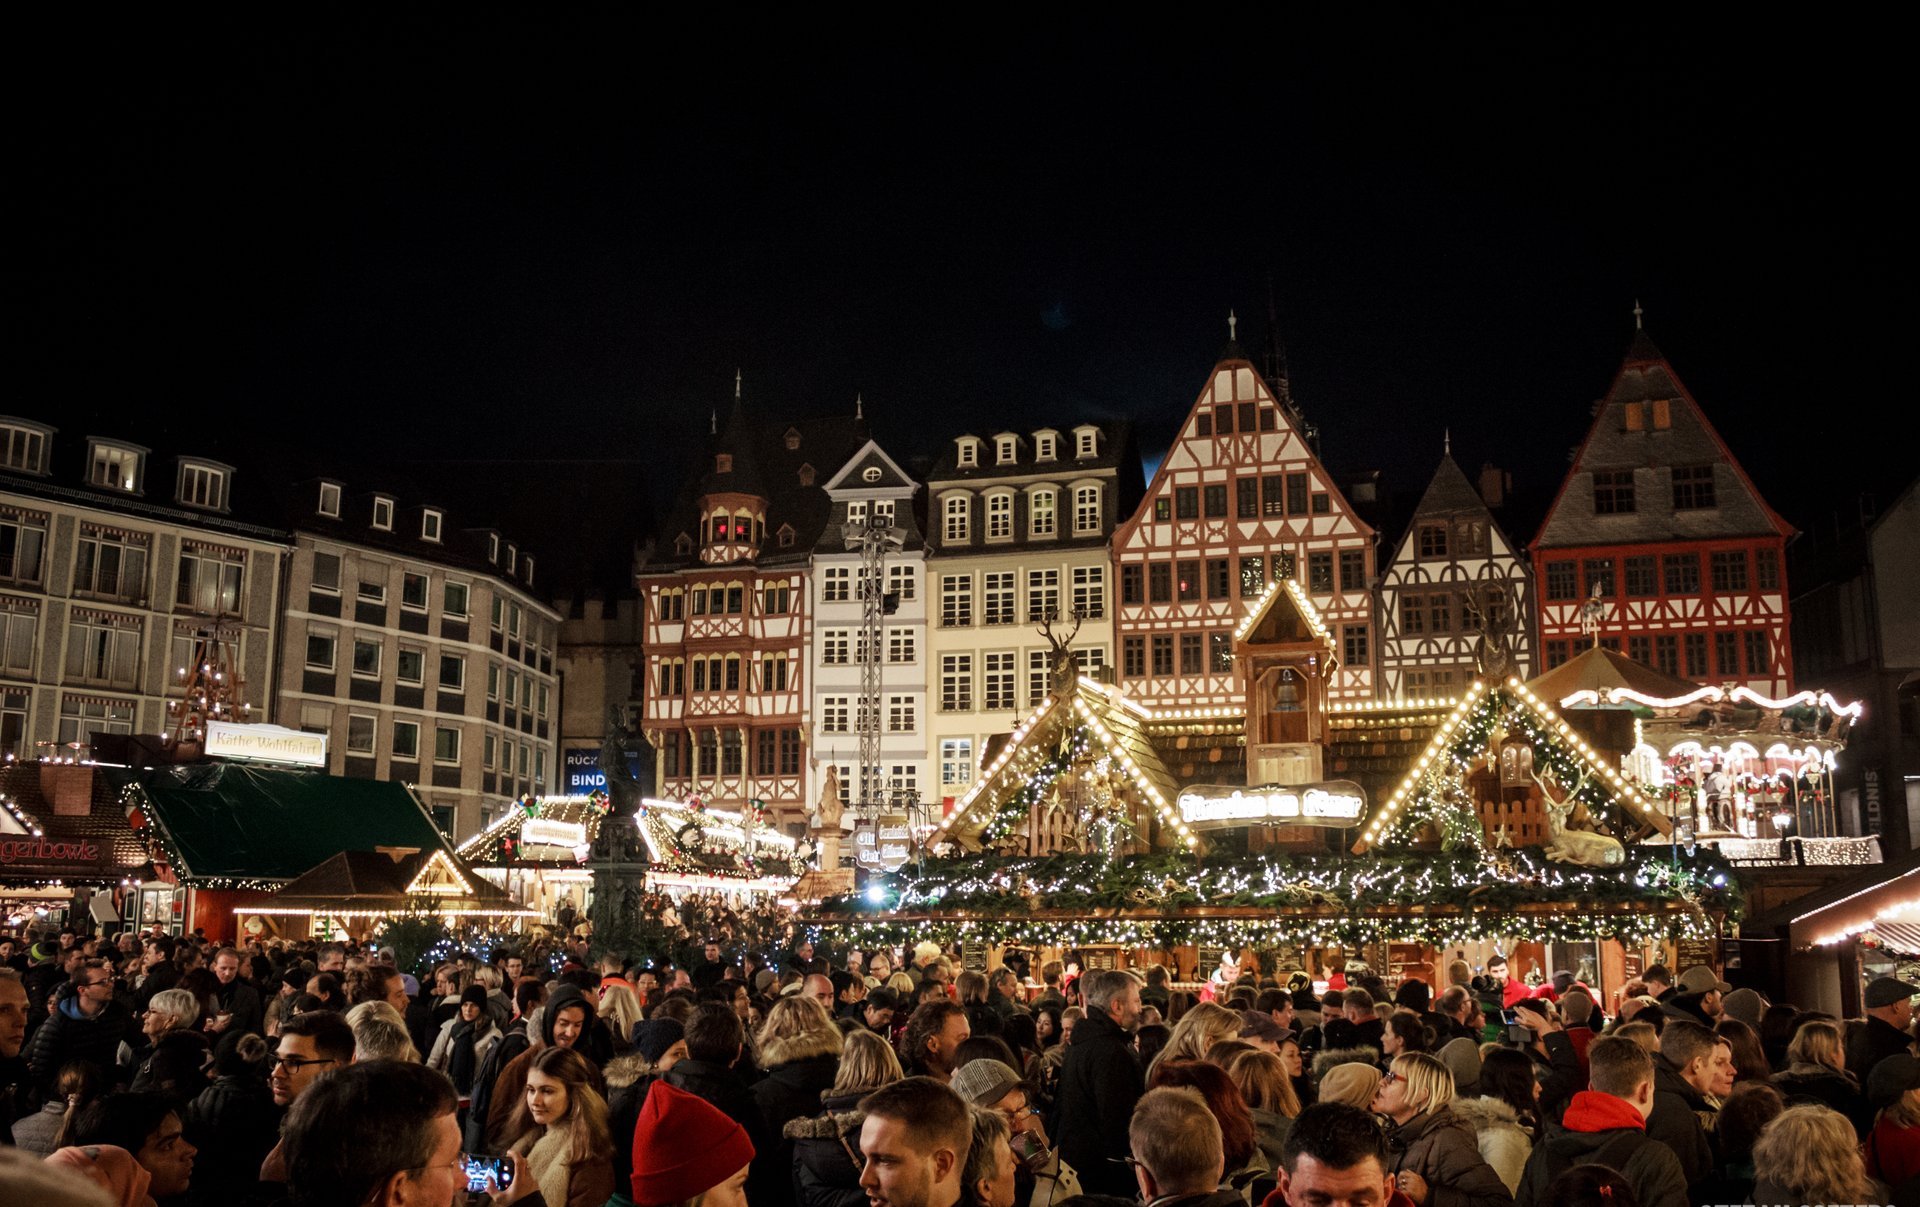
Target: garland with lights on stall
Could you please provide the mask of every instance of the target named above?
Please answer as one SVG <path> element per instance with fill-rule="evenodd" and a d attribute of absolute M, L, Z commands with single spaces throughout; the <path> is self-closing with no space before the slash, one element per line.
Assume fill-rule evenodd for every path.
<path fill-rule="evenodd" d="M 1498 852 L 1498 859 L 1476 848 L 1442 852 L 1251 856 L 1220 863 L 1169 852 L 1115 859 L 1100 855 L 1029 857 L 972 856 L 963 861 L 929 861 L 923 872 L 875 880 L 863 894 L 829 899 L 807 916 L 804 924 L 856 946 L 959 938 L 1046 945 L 1110 944 L 1146 946 L 1293 943 L 1321 946 L 1417 940 L 1442 945 L 1477 939 L 1521 936 L 1546 942 L 1616 938 L 1633 942 L 1718 933 L 1715 915 L 1740 916 L 1744 899 L 1728 864 L 1704 848 L 1676 864 L 1665 848 L 1631 848 L 1625 865 L 1588 867 L 1555 862 L 1535 848 Z"/>
<path fill-rule="evenodd" d="M 985 823 L 981 835 L 982 845 L 990 846 L 1011 835 L 1028 822 L 1035 807 L 1044 803 L 1057 780 L 1071 773 L 1075 765 L 1093 754 L 1092 732 L 1084 722 L 1064 732 L 1052 751 L 1033 750 L 1020 768 L 1022 785 L 1002 801 Z"/>

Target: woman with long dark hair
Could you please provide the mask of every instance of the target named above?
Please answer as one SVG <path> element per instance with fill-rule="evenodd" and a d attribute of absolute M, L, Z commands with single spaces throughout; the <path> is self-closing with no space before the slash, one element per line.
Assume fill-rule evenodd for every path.
<path fill-rule="evenodd" d="M 513 1136 L 507 1151 L 523 1155 L 548 1207 L 603 1207 L 614 1191 L 611 1163 L 612 1142 L 606 1103 L 594 1087 L 597 1073 L 584 1056 L 570 1048 L 549 1047 L 538 1052 L 530 1065 L 524 1094 L 514 1109 L 505 1134 Z"/>

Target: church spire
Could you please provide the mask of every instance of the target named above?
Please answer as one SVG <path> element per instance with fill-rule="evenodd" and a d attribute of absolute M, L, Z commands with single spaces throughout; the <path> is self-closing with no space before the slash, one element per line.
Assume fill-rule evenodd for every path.
<path fill-rule="evenodd" d="M 855 416 L 856 420 L 864 420 L 863 399 L 863 395 L 857 392 L 856 397 L 856 405 Z"/>

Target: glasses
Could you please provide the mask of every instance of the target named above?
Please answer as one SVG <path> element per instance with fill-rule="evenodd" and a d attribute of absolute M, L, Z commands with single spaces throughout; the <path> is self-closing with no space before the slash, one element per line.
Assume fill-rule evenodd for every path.
<path fill-rule="evenodd" d="M 1017 1124 L 1037 1114 L 1036 1109 L 1029 1105 L 1012 1111 L 1004 1112 L 1011 1123 Z"/>
<path fill-rule="evenodd" d="M 75 988 L 80 989 L 102 985 L 110 985 L 112 982 L 112 978 L 104 978 L 106 979 L 90 980 L 76 983 Z"/>
<path fill-rule="evenodd" d="M 1379 1083 L 1379 1088 L 1383 1089 L 1403 1079 L 1402 1075 L 1391 1071 L 1384 1074 Z"/>
<path fill-rule="evenodd" d="M 295 1073 L 306 1067 L 337 1063 L 331 1059 L 309 1059 L 298 1057 L 287 1057 L 276 1055 L 271 1058 L 269 1066 L 270 1070 L 274 1068 L 285 1067 L 289 1073 Z"/>

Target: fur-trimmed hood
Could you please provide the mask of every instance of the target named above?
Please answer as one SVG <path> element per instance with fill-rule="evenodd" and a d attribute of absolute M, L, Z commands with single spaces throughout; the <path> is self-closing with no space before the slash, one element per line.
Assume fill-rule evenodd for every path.
<path fill-rule="evenodd" d="M 1381 1051 L 1375 1047 L 1360 1047 L 1329 1049 L 1318 1053 L 1313 1058 L 1312 1069 L 1316 1082 L 1332 1069 L 1342 1064 L 1353 1063 L 1376 1065 L 1381 1058 Z"/>
<path fill-rule="evenodd" d="M 1503 1125 L 1520 1126 L 1518 1113 L 1512 1105 L 1504 1101 L 1485 1097 L 1454 1098 L 1450 1105 L 1455 1116 L 1470 1126 L 1476 1134 Z"/>
<path fill-rule="evenodd" d="M 783 1133 L 788 1140 L 836 1140 L 849 1132 L 858 1132 L 864 1124 L 865 1115 L 863 1111 L 855 1110 L 847 1112 L 828 1112 L 820 1115 L 792 1120 L 785 1125 Z"/>
<path fill-rule="evenodd" d="M 808 1032 L 800 1035 L 770 1040 L 757 1051 L 758 1063 L 767 1070 L 800 1060 L 826 1056 L 839 1057 L 843 1047 L 842 1037 L 836 1028 L 832 1031 Z"/>
<path fill-rule="evenodd" d="M 609 1093 L 629 1087 L 653 1072 L 652 1063 L 638 1052 L 630 1052 L 612 1059 L 604 1068 L 604 1076 Z"/>

